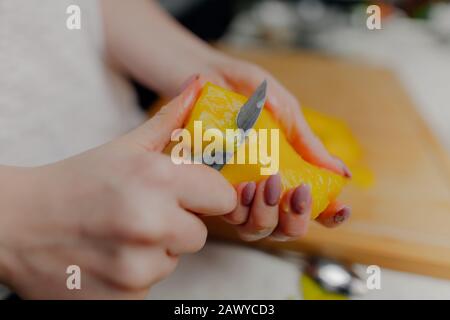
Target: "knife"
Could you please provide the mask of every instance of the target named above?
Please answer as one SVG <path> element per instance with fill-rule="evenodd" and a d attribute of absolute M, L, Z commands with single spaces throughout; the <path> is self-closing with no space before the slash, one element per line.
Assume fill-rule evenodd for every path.
<path fill-rule="evenodd" d="M 257 88 L 251 96 L 244 105 L 240 109 L 236 119 L 237 128 L 243 131 L 245 136 L 239 139 L 239 143 L 237 147 L 244 141 L 248 130 L 252 128 L 258 119 L 263 109 L 266 100 L 267 82 L 265 79 Z M 222 169 L 228 161 L 233 156 L 233 152 L 226 152 L 222 154 L 222 162 L 220 163 L 213 162 L 212 164 L 208 164 L 209 166 L 218 171 Z"/>

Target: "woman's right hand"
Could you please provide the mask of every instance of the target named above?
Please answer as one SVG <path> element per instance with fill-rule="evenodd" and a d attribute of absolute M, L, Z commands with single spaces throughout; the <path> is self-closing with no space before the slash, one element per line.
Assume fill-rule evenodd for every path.
<path fill-rule="evenodd" d="M 168 156 L 161 153 L 173 130 L 180 127 L 196 98 L 200 87 L 195 80 L 182 94 L 174 99 L 154 117 L 142 126 L 113 142 L 60 162 L 42 167 L 15 169 L 20 193 L 9 190 L 11 205 L 13 197 L 18 200 L 6 211 L 0 212 L 0 279 L 24 298 L 141 298 L 146 295 L 150 286 L 173 271 L 177 263 L 178 255 L 198 251 L 204 245 L 207 233 L 206 227 L 196 215 L 221 215 L 231 212 L 236 206 L 236 193 L 230 184 L 217 172 L 209 167 L 196 165 L 175 166 Z M 81 271 L 81 290 L 70 290 L 66 287 L 67 269 L 71 265 L 78 265 Z"/>

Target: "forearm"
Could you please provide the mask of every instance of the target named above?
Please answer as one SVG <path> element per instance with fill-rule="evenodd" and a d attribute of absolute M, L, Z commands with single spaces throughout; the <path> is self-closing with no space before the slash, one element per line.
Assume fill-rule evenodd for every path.
<path fill-rule="evenodd" d="M 212 63 L 215 57 L 220 58 L 218 53 L 186 30 L 161 9 L 158 4 L 148 0 L 135 0 L 131 1 L 115 0 L 103 0 L 102 2 L 106 39 L 108 52 L 113 59 L 117 63 L 135 78 L 162 94 L 167 95 L 173 95 L 182 82 L 194 73 L 203 72 L 208 67 L 208 63 Z"/>
<path fill-rule="evenodd" d="M 10 263 L 9 259 L 11 255 L 8 248 L 12 235 L 19 232 L 17 228 L 18 223 L 22 221 L 23 214 L 27 207 L 31 206 L 33 201 L 30 197 L 29 189 L 32 184 L 31 176 L 29 173 L 31 169 L 27 168 L 23 168 L 6 166 L 0 166 L 0 283 L 7 283 L 9 265 Z"/>

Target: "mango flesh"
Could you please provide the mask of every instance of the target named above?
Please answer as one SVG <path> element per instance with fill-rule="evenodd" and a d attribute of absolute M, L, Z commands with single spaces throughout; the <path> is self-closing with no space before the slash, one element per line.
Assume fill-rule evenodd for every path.
<path fill-rule="evenodd" d="M 343 121 L 337 118 L 319 112 L 309 108 L 302 108 L 306 120 L 313 131 L 323 143 L 329 152 L 344 161 L 352 173 L 352 177 L 351 184 L 358 187 L 365 188 L 371 187 L 375 182 L 375 178 L 372 171 L 365 162 L 364 155 L 364 151 L 362 147 L 347 124 Z"/>
<path fill-rule="evenodd" d="M 279 150 L 279 171 L 281 178 L 283 191 L 296 187 L 304 183 L 310 186 L 312 193 L 312 211 L 311 216 L 314 220 L 339 194 L 346 183 L 346 179 L 328 170 L 317 167 L 305 161 L 294 149 L 289 143 L 285 135 L 268 110 L 264 109 L 253 129 L 279 129 L 279 141 L 277 141 Z M 194 137 L 194 121 L 202 121 L 203 131 L 210 128 L 219 129 L 225 136 L 225 129 L 236 129 L 236 118 L 241 107 L 247 101 L 246 97 L 207 82 L 204 87 L 197 101 L 185 126 Z M 253 181 L 257 182 L 269 177 L 261 174 L 261 167 L 268 167 L 260 163 L 254 164 L 237 164 L 235 156 L 232 164 L 227 164 L 222 168 L 221 173 L 231 184 L 235 185 L 244 182 Z M 248 149 L 248 141 L 239 147 Z M 271 144 L 266 145 L 270 157 Z"/>

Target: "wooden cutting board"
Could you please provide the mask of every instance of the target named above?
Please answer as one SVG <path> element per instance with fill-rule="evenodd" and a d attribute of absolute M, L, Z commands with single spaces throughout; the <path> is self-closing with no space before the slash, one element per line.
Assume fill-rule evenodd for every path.
<path fill-rule="evenodd" d="M 437 142 L 416 111 L 402 86 L 393 74 L 387 70 L 328 57 L 293 51 L 286 52 L 234 51 L 226 50 L 232 54 L 259 64 L 274 74 L 305 105 L 345 120 L 364 147 L 368 164 L 375 174 L 375 186 L 365 190 L 349 186 L 340 199 L 351 205 L 353 214 L 350 220 L 340 228 L 330 230 L 312 222 L 308 235 L 304 238 L 294 242 L 282 243 L 263 241 L 251 245 L 273 248 L 281 248 L 329 256 L 347 261 L 378 265 L 400 270 L 450 278 L 450 161 L 448 155 Z M 230 227 L 215 218 L 208 221 L 212 234 L 222 238 L 237 240 L 235 233 Z"/>

